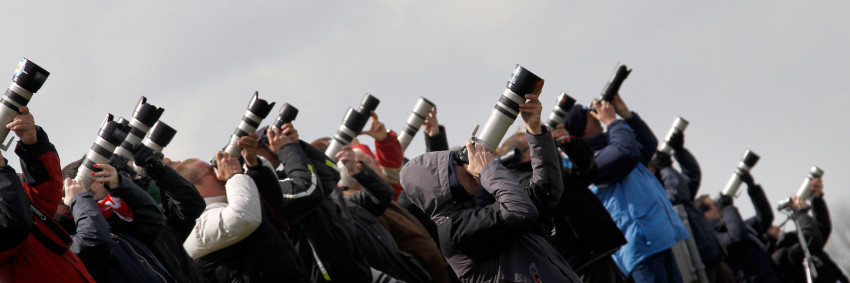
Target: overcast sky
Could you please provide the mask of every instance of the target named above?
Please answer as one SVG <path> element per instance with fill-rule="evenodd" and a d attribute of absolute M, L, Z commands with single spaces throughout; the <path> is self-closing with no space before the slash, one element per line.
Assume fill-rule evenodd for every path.
<path fill-rule="evenodd" d="M 178 129 L 178 134 L 164 153 L 179 160 L 191 157 L 206 159 L 226 144 L 255 89 L 263 99 L 290 103 L 302 110 L 294 123 L 304 140 L 333 135 L 347 107 L 356 107 L 366 91 L 382 99 L 377 112 L 388 127 L 399 131 L 419 95 L 437 103 L 439 121 L 446 126 L 451 145 L 461 145 L 475 124 L 485 122 L 515 64 L 521 64 L 547 81 L 541 97 L 546 117 L 561 90 L 586 103 L 598 95 L 618 60 L 635 70 L 621 88 L 622 99 L 662 137 L 678 114 L 692 122 L 686 133 L 686 145 L 696 156 L 704 170 L 700 193 L 718 194 L 747 147 L 763 157 L 752 172 L 757 182 L 762 183 L 772 204 L 796 191 L 812 165 L 823 167 L 826 195 L 833 208 L 850 200 L 847 114 L 850 62 L 850 24 L 847 1 L 786 1 L 710 2 L 644 1 L 575 3 L 563 1 L 414 1 L 266 1 L 251 3 L 226 1 L 164 2 L 160 3 L 80 1 L 39 4 L 32 0 L 0 3 L 0 13 L 7 27 L 0 48 L 0 72 L 5 65 L 10 75 L 22 55 L 52 72 L 48 80 L 29 104 L 37 122 L 47 130 L 65 165 L 83 155 L 91 145 L 106 113 L 129 117 L 139 96 L 147 96 L 151 104 L 166 108 L 162 120 Z M 410 158 L 425 151 L 421 132 L 405 153 Z M 754 214 L 746 193 L 735 200 L 745 218 Z M 17 164 L 17 158 L 7 152 L 3 154 Z"/>

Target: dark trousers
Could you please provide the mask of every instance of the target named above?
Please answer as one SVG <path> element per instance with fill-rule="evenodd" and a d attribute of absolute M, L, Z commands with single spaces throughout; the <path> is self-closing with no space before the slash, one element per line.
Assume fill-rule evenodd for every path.
<path fill-rule="evenodd" d="M 682 283 L 682 278 L 673 254 L 671 249 L 666 250 L 650 256 L 638 264 L 634 269 L 629 276 L 629 281 L 639 283 L 649 282 L 660 283 Z"/>
<path fill-rule="evenodd" d="M 581 273 L 579 275 L 583 282 L 588 283 L 621 283 L 626 282 L 626 279 L 619 268 L 614 261 L 612 257 L 608 256 L 602 258 L 582 269 Z"/>

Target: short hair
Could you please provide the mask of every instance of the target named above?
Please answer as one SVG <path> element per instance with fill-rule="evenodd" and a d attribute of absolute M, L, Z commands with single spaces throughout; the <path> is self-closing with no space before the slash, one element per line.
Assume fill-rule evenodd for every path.
<path fill-rule="evenodd" d="M 200 180 L 204 172 L 199 172 L 199 170 L 196 170 L 196 167 L 189 165 L 201 161 L 196 158 L 189 158 L 180 163 L 179 165 L 174 168 L 176 172 L 182 176 L 186 180 L 193 184 L 197 184 Z"/>
<path fill-rule="evenodd" d="M 696 199 L 696 205 L 699 210 L 704 213 L 710 210 L 711 206 L 710 207 L 710 202 L 712 201 L 709 195 L 705 194 L 700 196 Z"/>
<path fill-rule="evenodd" d="M 85 154 L 83 157 L 79 159 L 68 164 L 61 169 L 61 171 L 63 179 L 68 178 L 75 178 L 79 168 L 85 158 Z"/>
<path fill-rule="evenodd" d="M 310 145 L 323 152 L 327 150 L 328 146 L 329 145 L 325 145 L 325 143 L 330 143 L 330 137 L 323 137 L 315 140 L 310 143 Z"/>
<path fill-rule="evenodd" d="M 518 132 L 513 135 L 507 138 L 502 144 L 497 153 L 499 154 L 503 154 L 515 148 L 518 148 L 524 151 L 523 145 L 527 142 L 525 138 L 525 132 Z"/>

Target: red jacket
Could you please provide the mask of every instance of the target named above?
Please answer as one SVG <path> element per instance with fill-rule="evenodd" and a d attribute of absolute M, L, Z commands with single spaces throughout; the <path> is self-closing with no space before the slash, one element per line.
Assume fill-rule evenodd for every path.
<path fill-rule="evenodd" d="M 22 185 L 13 168 L 8 165 L 0 168 L 0 221 L 0 230 L 0 245 L 0 282 L 94 282 L 80 259 L 67 248 L 71 237 L 52 219 L 63 194 L 63 184 L 58 155 L 44 132 L 39 128 L 38 142 L 33 145 L 25 145 L 19 141 L 15 152 L 20 156 L 24 181 Z M 46 245 L 31 231 L 36 231 L 45 236 Z M 30 203 L 43 212 L 43 216 L 31 210 Z"/>
<path fill-rule="evenodd" d="M 375 141 L 375 147 L 377 156 L 373 154 L 367 145 L 361 144 L 354 145 L 353 148 L 359 149 L 372 158 L 377 159 L 382 170 L 387 176 L 386 180 L 392 185 L 395 193 L 393 199 L 395 201 L 402 190 L 399 179 L 399 173 L 403 165 L 403 151 L 397 137 L 395 132 L 389 131 L 387 137 L 382 141 Z"/>

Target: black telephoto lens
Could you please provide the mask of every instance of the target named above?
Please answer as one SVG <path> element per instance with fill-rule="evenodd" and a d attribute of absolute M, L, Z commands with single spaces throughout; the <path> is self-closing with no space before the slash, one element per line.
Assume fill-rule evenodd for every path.
<path fill-rule="evenodd" d="M 628 69 L 626 65 L 619 65 L 615 70 L 610 80 L 607 82 L 600 95 L 601 96 L 595 100 L 602 100 L 610 102 L 612 101 L 614 96 L 618 94 L 620 88 L 625 80 L 629 75 L 633 69 Z M 596 111 L 593 107 L 593 102 L 587 107 L 591 111 Z"/>
<path fill-rule="evenodd" d="M 297 117 L 299 110 L 295 107 L 287 103 L 285 103 L 282 107 L 278 116 L 273 124 L 275 129 L 280 129 L 283 125 L 292 121 Z"/>
<path fill-rule="evenodd" d="M 17 66 L 12 78 L 12 82 L 3 96 L 0 101 L 0 124 L 5 125 L 11 122 L 16 115 L 20 114 L 19 108 L 28 104 L 32 97 L 43 85 L 50 73 L 26 58 L 22 58 Z M 0 127 L 0 149 L 6 151 L 14 139 L 10 139 L 7 143 L 3 144 L 10 131 L 5 127 Z"/>
<path fill-rule="evenodd" d="M 146 97 L 142 96 L 138 102 L 133 114 L 133 118 L 128 123 L 131 129 L 126 139 L 116 149 L 114 153 L 119 155 L 129 160 L 133 160 L 133 149 L 145 136 L 149 130 L 159 119 L 165 110 L 148 103 Z"/>
<path fill-rule="evenodd" d="M 368 93 L 367 92 L 362 100 L 359 112 L 364 115 L 368 117 L 370 116 L 372 112 L 376 109 L 380 102 L 380 100 L 371 94 Z"/>
<path fill-rule="evenodd" d="M 552 112 L 549 116 L 547 123 L 548 126 L 553 129 L 557 127 L 564 119 L 567 113 L 576 104 L 576 100 L 570 96 L 565 92 L 562 92 L 559 97 L 557 102 L 553 108 Z"/>
<path fill-rule="evenodd" d="M 258 98 L 258 92 L 255 92 L 253 95 L 248 107 L 235 131 L 231 136 L 227 145 L 225 146 L 224 151 L 235 157 L 240 157 L 242 149 L 237 145 L 240 138 L 255 132 L 263 120 L 270 112 L 276 102 L 269 103 L 262 99 Z"/>
<path fill-rule="evenodd" d="M 108 162 L 112 155 L 114 150 L 121 142 L 125 140 L 127 135 L 130 130 L 130 126 L 113 121 L 113 114 L 108 114 L 100 127 L 97 138 L 86 155 L 78 170 L 75 178 L 83 183 L 88 188 L 92 183 L 92 178 L 91 173 L 100 171 L 101 169 L 95 168 L 93 164 L 104 164 Z"/>

